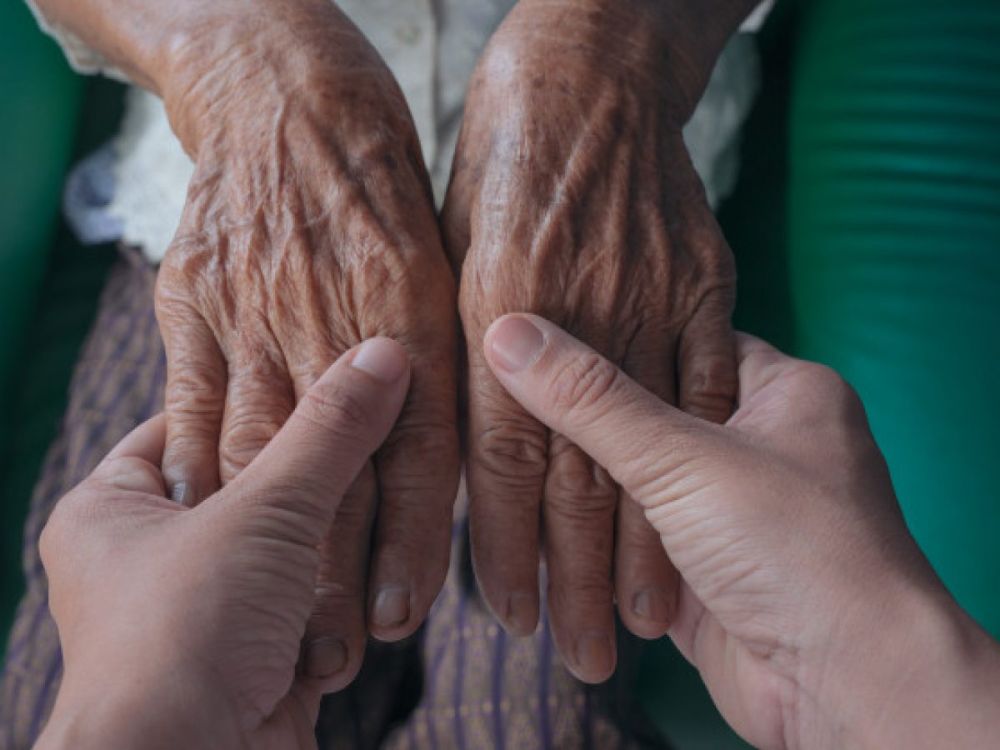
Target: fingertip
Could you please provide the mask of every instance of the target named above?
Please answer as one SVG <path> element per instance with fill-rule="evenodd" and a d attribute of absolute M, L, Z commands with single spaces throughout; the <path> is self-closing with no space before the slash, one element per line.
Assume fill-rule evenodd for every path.
<path fill-rule="evenodd" d="M 303 643 L 300 659 L 299 671 L 320 693 L 327 694 L 338 692 L 349 686 L 356 678 L 363 664 L 365 648 L 364 638 L 349 645 L 344 639 L 333 636 L 316 638 Z"/>
<path fill-rule="evenodd" d="M 371 606 L 371 626 L 384 640 L 397 640 L 402 637 L 406 637 L 402 633 L 406 631 L 411 617 L 412 603 L 411 587 L 404 585 L 386 585 L 381 587 L 375 592 Z"/>
<path fill-rule="evenodd" d="M 182 457 L 177 457 L 169 444 L 164 454 L 162 472 L 167 496 L 177 503 L 186 507 L 194 507 L 216 492 L 220 486 L 217 459 L 217 449 L 213 446 L 206 445 L 202 456 L 192 457 L 189 453 Z"/>
<path fill-rule="evenodd" d="M 604 682 L 612 676 L 616 667 L 617 657 L 615 640 L 612 631 L 597 630 L 585 632 L 578 637 L 572 652 L 571 662 L 567 665 L 572 673 L 581 681 L 590 684 L 599 684 Z"/>
<path fill-rule="evenodd" d="M 659 639 L 667 633 L 674 620 L 676 611 L 676 591 L 670 591 L 654 586 L 648 586 L 639 590 L 630 592 L 619 605 L 619 612 L 623 622 L 629 631 L 638 637 L 647 640 Z"/>
<path fill-rule="evenodd" d="M 503 616 L 498 618 L 504 628 L 509 634 L 519 637 L 526 637 L 532 635 L 537 628 L 539 617 L 539 602 L 537 592 L 520 591 L 511 593 L 507 596 L 506 605 L 504 609 Z"/>
<path fill-rule="evenodd" d="M 108 454 L 105 460 L 114 459 L 122 457 L 136 457 L 141 458 L 156 466 L 160 466 L 162 462 L 166 439 L 166 419 L 164 413 L 159 413 L 141 424 L 128 433 Z"/>

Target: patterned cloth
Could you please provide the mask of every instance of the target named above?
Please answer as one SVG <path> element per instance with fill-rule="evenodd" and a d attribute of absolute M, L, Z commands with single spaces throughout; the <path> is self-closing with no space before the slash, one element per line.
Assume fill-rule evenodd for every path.
<path fill-rule="evenodd" d="M 572 678 L 556 657 L 544 612 L 542 625 L 531 639 L 507 638 L 475 595 L 470 571 L 463 495 L 458 504 L 453 536 L 452 565 L 444 588 L 419 636 L 403 644 L 370 644 L 360 677 L 349 689 L 325 699 L 317 729 L 320 748 L 360 750 L 381 747 L 390 750 L 448 748 L 513 748 L 524 750 L 539 748 L 665 748 L 638 710 L 630 689 L 629 665 L 636 665 L 638 641 L 624 635 L 619 638 L 620 667 L 615 678 L 599 688 L 585 687 Z M 34 494 L 24 536 L 23 564 L 28 584 L 10 638 L 5 667 L 0 680 L 0 749 L 25 750 L 35 742 L 52 708 L 63 668 L 56 629 L 47 607 L 47 583 L 38 553 L 38 537 L 55 502 L 91 471 L 98 461 L 129 431 L 161 409 L 165 376 L 165 360 L 153 311 L 154 270 L 135 249 L 127 250 L 107 281 L 94 326 L 82 352 L 71 385 L 69 405 L 61 432 L 50 450 Z"/>

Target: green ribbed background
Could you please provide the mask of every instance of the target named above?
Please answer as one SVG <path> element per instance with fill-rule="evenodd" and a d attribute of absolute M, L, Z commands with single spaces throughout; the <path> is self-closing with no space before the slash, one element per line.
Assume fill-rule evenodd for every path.
<path fill-rule="evenodd" d="M 1000 2 L 996 0 L 823 0 L 804 4 L 795 66 L 791 121 L 789 273 L 798 354 L 832 364 L 856 386 L 866 404 L 878 441 L 886 454 L 908 523 L 939 573 L 964 606 L 995 635 L 1000 635 L 1000 200 Z"/>

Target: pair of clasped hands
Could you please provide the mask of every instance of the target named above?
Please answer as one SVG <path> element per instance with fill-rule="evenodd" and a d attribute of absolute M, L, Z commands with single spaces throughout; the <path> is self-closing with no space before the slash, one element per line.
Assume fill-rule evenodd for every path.
<path fill-rule="evenodd" d="M 986 748 L 997 738 L 1000 658 L 995 644 L 967 618 L 939 583 L 905 528 L 882 457 L 871 437 L 862 406 L 852 390 L 828 368 L 787 357 L 749 335 L 739 337 L 739 404 L 733 416 L 721 427 L 683 413 L 645 389 L 596 352 L 541 317 L 516 313 L 499 318 L 485 334 L 484 358 L 506 392 L 532 415 L 579 446 L 619 483 L 653 527 L 682 578 L 669 636 L 700 672 L 723 715 L 744 738 L 764 748 Z M 55 709 L 38 748 L 315 747 L 313 729 L 326 680 L 312 676 L 301 644 L 316 601 L 315 581 L 324 563 L 319 546 L 335 525 L 353 480 L 394 426 L 412 382 L 411 361 L 403 347 L 388 338 L 373 338 L 343 354 L 306 392 L 278 434 L 236 479 L 192 509 L 169 501 L 161 469 L 165 440 L 165 419 L 157 416 L 126 437 L 81 485 L 59 503 L 40 539 L 65 660 L 65 674 Z"/>
<path fill-rule="evenodd" d="M 523 636 L 537 627 L 543 537 L 552 635 L 569 670 L 588 682 L 602 681 L 615 669 L 614 608 L 630 631 L 650 639 L 670 633 L 701 670 L 728 719 L 755 743 L 829 736 L 880 705 L 859 700 L 885 683 L 902 692 L 924 664 L 861 686 L 843 670 L 870 668 L 897 622 L 919 623 L 914 639 L 956 642 L 950 604 L 906 534 L 855 398 L 833 376 L 734 335 L 729 321 L 734 295 L 733 262 L 681 137 L 722 47 L 755 0 L 520 0 L 495 32 L 472 77 L 444 209 L 436 215 L 416 130 L 394 77 L 359 30 L 329 0 L 37 0 L 54 25 L 71 29 L 137 82 L 162 95 L 174 131 L 196 165 L 180 227 L 159 271 L 155 302 L 168 362 L 165 415 L 132 435 L 57 509 L 42 541 L 67 672 L 48 738 L 118 724 L 122 738 L 164 736 L 210 729 L 219 748 L 239 737 L 261 744 L 308 743 L 320 691 L 342 689 L 360 669 L 367 636 L 396 641 L 417 630 L 445 579 L 460 463 L 466 466 L 473 562 L 482 596 L 505 628 Z M 500 318 L 520 310 L 540 314 L 592 346 L 604 359 L 538 318 Z"/>

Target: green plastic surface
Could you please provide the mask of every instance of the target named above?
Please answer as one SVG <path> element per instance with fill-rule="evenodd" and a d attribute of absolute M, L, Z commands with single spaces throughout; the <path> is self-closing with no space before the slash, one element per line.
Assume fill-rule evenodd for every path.
<path fill-rule="evenodd" d="M 24 519 L 43 456 L 55 435 L 65 407 L 67 387 L 79 347 L 92 319 L 103 280 L 115 254 L 111 247 L 81 247 L 59 217 L 60 196 L 67 166 L 115 133 L 122 111 L 122 86 L 105 80 L 79 78 L 69 68 L 57 46 L 40 32 L 22 1 L 0 4 L 0 317 L 0 495 L 0 651 L 6 643 L 6 631 L 23 587 L 20 555 Z"/>
<path fill-rule="evenodd" d="M 7 386 L 16 367 L 22 337 L 36 301 L 36 296 L 47 261 L 47 251 L 55 233 L 62 187 L 76 129 L 82 81 L 72 73 L 57 46 L 38 31 L 36 23 L 23 2 L 13 1 L 0 4 L 0 414 L 5 413 Z"/>
<path fill-rule="evenodd" d="M 49 250 L 57 227 L 62 184 L 74 141 L 82 82 L 71 72 L 57 46 L 39 32 L 28 8 L 21 2 L 0 3 L 0 481 L 0 633 L 4 635 L 21 588 L 20 555 L 21 530 L 28 497 L 9 493 L 6 479 L 26 435 L 15 430 L 18 384 L 24 362 L 23 348 L 49 257 Z"/>
<path fill-rule="evenodd" d="M 878 441 L 886 455 L 908 523 L 938 572 L 963 606 L 995 635 L 1000 635 L 1000 411 L 996 394 L 1000 376 L 1000 2 L 993 0 L 816 0 L 805 4 L 796 65 L 791 126 L 790 269 L 795 335 L 800 355 L 830 364 L 851 380 L 865 402 Z"/>

